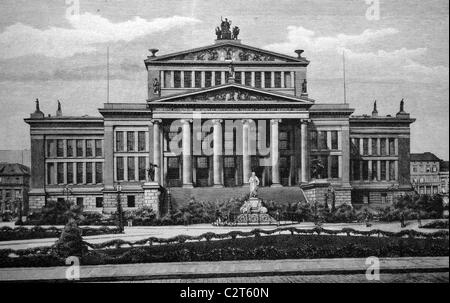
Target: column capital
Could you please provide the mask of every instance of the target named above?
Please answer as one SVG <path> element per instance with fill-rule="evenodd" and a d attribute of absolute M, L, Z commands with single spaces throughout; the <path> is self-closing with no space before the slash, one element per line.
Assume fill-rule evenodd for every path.
<path fill-rule="evenodd" d="M 189 124 L 193 122 L 193 119 L 182 119 L 179 121 L 183 124 Z"/>
<path fill-rule="evenodd" d="M 162 122 L 162 120 L 160 119 L 151 119 L 150 122 L 151 125 L 156 124 L 161 124 Z"/>
<path fill-rule="evenodd" d="M 221 119 L 212 119 L 212 123 L 215 124 L 219 124 L 223 123 L 223 120 Z"/>
<path fill-rule="evenodd" d="M 312 120 L 310 119 L 300 119 L 300 124 L 307 124 L 312 122 Z"/>
<path fill-rule="evenodd" d="M 272 119 L 270 120 L 271 124 L 276 124 L 281 123 L 282 120 L 280 119 Z"/>
<path fill-rule="evenodd" d="M 254 121 L 253 120 L 253 119 L 242 119 L 242 123 L 245 124 L 249 124 Z"/>

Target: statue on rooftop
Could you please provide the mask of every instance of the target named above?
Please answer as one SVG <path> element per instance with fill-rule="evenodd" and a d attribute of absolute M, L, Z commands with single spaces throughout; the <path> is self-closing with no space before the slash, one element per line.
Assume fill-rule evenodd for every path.
<path fill-rule="evenodd" d="M 307 93 L 307 81 L 305 78 L 304 81 L 302 83 L 302 93 L 305 94 Z"/>
<path fill-rule="evenodd" d="M 216 35 L 218 40 L 230 40 L 232 39 L 232 35 L 231 28 L 232 21 L 227 19 L 228 18 L 223 19 L 221 16 L 221 22 L 220 27 L 217 27 L 215 31 L 216 31 Z"/>
<path fill-rule="evenodd" d="M 35 101 L 36 107 L 36 112 L 40 112 L 39 100 L 37 97 Z"/>
<path fill-rule="evenodd" d="M 232 39 L 233 39 L 237 40 L 238 38 L 238 37 L 240 30 L 238 26 L 234 26 L 233 29 L 232 35 Z"/>
<path fill-rule="evenodd" d="M 404 112 L 404 100 L 402 97 L 402 100 L 400 102 L 400 112 Z"/>

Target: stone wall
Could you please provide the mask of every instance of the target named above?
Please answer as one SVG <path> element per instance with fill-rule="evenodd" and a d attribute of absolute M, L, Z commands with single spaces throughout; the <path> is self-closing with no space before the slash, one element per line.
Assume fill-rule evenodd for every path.
<path fill-rule="evenodd" d="M 313 183 L 307 184 L 302 186 L 303 191 L 305 196 L 310 203 L 316 202 L 320 204 L 326 204 L 326 195 L 328 192 L 329 183 L 322 182 L 320 183 Z M 332 188 L 334 188 L 335 194 L 335 206 L 337 207 L 344 204 L 351 205 L 351 187 L 340 187 L 336 186 Z M 330 207 L 331 205 L 331 198 L 327 202 Z"/>

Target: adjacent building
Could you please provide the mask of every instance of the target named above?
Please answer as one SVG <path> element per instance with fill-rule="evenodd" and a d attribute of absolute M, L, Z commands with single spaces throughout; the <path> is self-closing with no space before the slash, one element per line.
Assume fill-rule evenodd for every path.
<path fill-rule="evenodd" d="M 99 111 L 100 117 L 75 117 L 63 115 L 60 104 L 55 116 L 44 115 L 36 101 L 36 111 L 24 121 L 30 125 L 31 147 L 31 174 L 30 209 L 39 210 L 47 199 L 68 198 L 91 210 L 106 211 L 113 210 L 119 199 L 125 209 L 149 204 L 159 213 L 164 212 L 167 201 L 179 205 L 192 196 L 201 199 L 228 199 L 248 192 L 248 179 L 253 171 L 260 180 L 260 197 L 282 203 L 292 200 L 322 201 L 327 188 L 333 188 L 337 205 L 344 203 L 388 203 L 393 197 L 411 190 L 409 165 L 410 157 L 410 124 L 414 121 L 404 109 L 403 100 L 396 116 L 378 116 L 376 110 L 369 116 L 352 116 L 354 110 L 349 104 L 322 102 L 312 99 L 308 92 L 307 69 L 310 62 L 303 55 L 303 50 L 296 50 L 296 56 L 289 56 L 243 44 L 234 34 L 221 35 L 220 31 L 213 45 L 157 56 L 158 49 L 151 49 L 151 55 L 144 61 L 148 76 L 148 99 L 137 103 L 107 103 Z"/>
<path fill-rule="evenodd" d="M 430 152 L 425 152 L 423 153 L 415 153 L 411 154 L 411 160 L 410 164 L 411 174 L 411 182 L 417 192 L 420 194 L 434 195 L 435 194 L 442 193 L 444 188 L 442 185 L 440 172 L 441 170 L 441 160 L 437 156 Z"/>
<path fill-rule="evenodd" d="M 0 162 L 0 213 L 4 213 L 6 211 L 17 213 L 20 206 L 25 213 L 28 209 L 28 195 L 30 180 L 30 171 L 28 167 L 17 163 L 8 163 Z"/>

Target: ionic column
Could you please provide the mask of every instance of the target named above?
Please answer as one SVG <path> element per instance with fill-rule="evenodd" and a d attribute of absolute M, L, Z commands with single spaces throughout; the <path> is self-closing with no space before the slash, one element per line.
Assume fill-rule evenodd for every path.
<path fill-rule="evenodd" d="M 309 181 L 309 169 L 307 163 L 308 159 L 307 150 L 307 121 L 302 119 L 301 124 L 301 183 L 305 183 Z"/>
<path fill-rule="evenodd" d="M 161 184 L 162 159 L 161 146 L 161 128 L 160 130 L 161 124 L 161 120 L 153 120 L 153 163 L 158 166 L 156 167 L 155 168 L 155 180 L 153 180 L 159 184 Z"/>
<path fill-rule="evenodd" d="M 285 88 L 285 77 L 284 73 L 286 72 L 282 71 L 281 72 L 281 88 Z"/>
<path fill-rule="evenodd" d="M 261 77 L 261 88 L 265 88 L 265 73 L 263 70 L 261 73 L 260 71 Z"/>
<path fill-rule="evenodd" d="M 295 83 L 294 72 L 292 71 L 290 72 L 291 76 L 291 88 L 295 88 Z"/>
<path fill-rule="evenodd" d="M 174 70 L 170 71 L 170 78 L 171 76 L 170 83 L 170 87 L 173 88 L 175 87 L 174 75 L 174 71 L 172 71 Z"/>
<path fill-rule="evenodd" d="M 205 71 L 201 71 L 201 87 L 203 88 L 206 86 L 205 81 L 206 83 L 205 78 Z"/>
<path fill-rule="evenodd" d="M 195 71 L 191 71 L 191 88 L 195 88 Z"/>
<path fill-rule="evenodd" d="M 275 86 L 275 75 L 274 77 L 275 73 L 273 70 L 271 73 L 271 88 L 274 88 Z"/>
<path fill-rule="evenodd" d="M 191 120 L 181 120 L 182 124 L 182 144 L 183 166 L 183 187 L 188 188 L 193 188 L 192 177 L 192 164 L 191 131 Z"/>
<path fill-rule="evenodd" d="M 249 127 L 250 129 L 249 120 L 244 119 L 246 120 L 241 121 L 243 122 L 243 137 L 242 135 L 243 141 L 242 147 L 243 151 L 243 183 L 244 185 L 249 183 L 248 182 L 250 177 L 251 165 L 251 160 L 249 152 Z"/>
<path fill-rule="evenodd" d="M 180 73 L 180 87 L 183 88 L 184 88 L 184 79 L 185 73 L 186 72 L 182 71 Z"/>
<path fill-rule="evenodd" d="M 226 82 L 225 75 L 225 71 L 221 71 L 221 84 L 225 84 Z"/>
<path fill-rule="evenodd" d="M 223 148 L 222 143 L 222 120 L 213 120 L 213 169 L 214 187 L 223 187 L 222 180 L 222 152 Z"/>
<path fill-rule="evenodd" d="M 211 71 L 211 86 L 215 86 L 215 71 Z"/>
<path fill-rule="evenodd" d="M 255 87 L 255 73 L 253 70 L 251 73 L 251 87 Z"/>
<path fill-rule="evenodd" d="M 272 119 L 271 122 L 271 150 L 272 172 L 272 187 L 279 187 L 281 186 L 280 182 L 279 173 L 279 130 L 279 125 L 280 119 Z"/>

